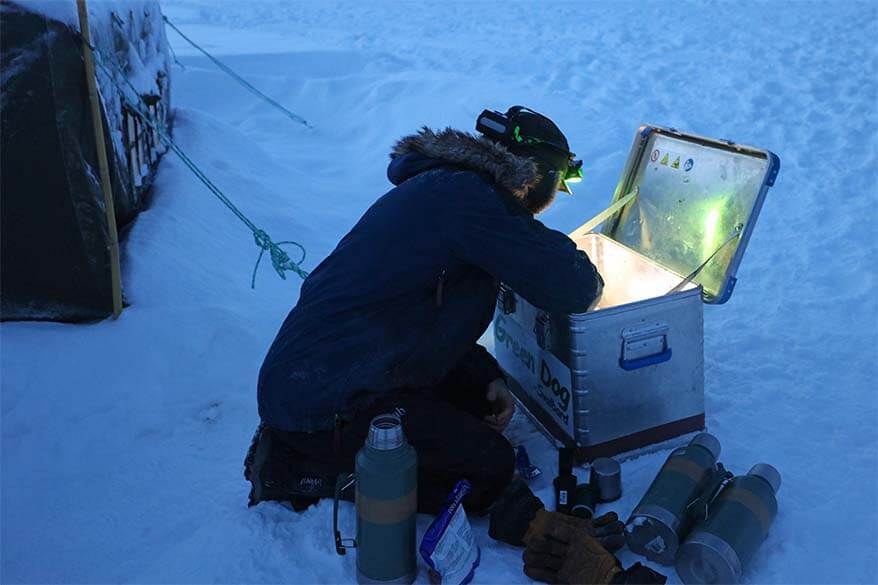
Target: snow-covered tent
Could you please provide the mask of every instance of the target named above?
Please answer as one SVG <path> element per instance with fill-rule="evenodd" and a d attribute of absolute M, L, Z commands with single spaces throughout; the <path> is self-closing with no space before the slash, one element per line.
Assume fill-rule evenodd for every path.
<path fill-rule="evenodd" d="M 105 209 L 75 0 L 12 2 L 0 1 L 0 74 L 2 78 L 0 150 L 2 187 L 0 261 L 0 314 L 3 320 L 20 319 L 84 320 L 105 317 L 113 311 L 109 244 L 111 236 Z M 145 109 L 167 128 L 170 124 L 170 62 L 160 6 L 157 1 L 89 2 L 90 38 L 100 65 L 96 72 L 116 221 L 121 229 L 144 207 L 145 197 L 165 147 L 122 98 L 122 88 L 133 98 L 135 90 Z"/>

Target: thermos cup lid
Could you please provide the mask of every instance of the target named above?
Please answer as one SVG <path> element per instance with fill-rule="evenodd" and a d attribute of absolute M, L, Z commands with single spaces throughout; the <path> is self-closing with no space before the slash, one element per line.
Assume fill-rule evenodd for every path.
<path fill-rule="evenodd" d="M 593 517 L 595 512 L 596 503 L 598 499 L 598 495 L 594 486 L 590 484 L 579 484 L 573 494 L 573 503 L 571 507 L 571 512 L 573 516 L 589 519 Z"/>
<path fill-rule="evenodd" d="M 606 457 L 595 459 L 592 463 L 590 474 L 590 483 L 597 491 L 599 500 L 603 502 L 609 502 L 617 500 L 621 495 L 622 490 L 621 485 L 621 465 L 614 459 Z"/>
<path fill-rule="evenodd" d="M 755 465 L 754 465 L 748 473 L 748 475 L 760 477 L 769 483 L 775 494 L 778 492 L 781 485 L 781 477 L 777 469 L 771 465 L 766 463 L 760 463 Z"/>
<path fill-rule="evenodd" d="M 718 459 L 721 451 L 721 447 L 718 439 L 709 433 L 704 432 L 698 434 L 690 441 L 689 445 L 698 445 L 708 450 L 713 456 L 714 460 Z"/>
<path fill-rule="evenodd" d="M 393 450 L 403 445 L 405 441 L 400 419 L 398 415 L 391 413 L 375 416 L 371 422 L 367 438 L 366 445 L 372 449 L 381 450 Z"/>

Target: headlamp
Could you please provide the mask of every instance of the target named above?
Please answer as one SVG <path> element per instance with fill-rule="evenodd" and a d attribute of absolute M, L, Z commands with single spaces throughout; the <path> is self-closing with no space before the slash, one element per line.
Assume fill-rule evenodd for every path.
<path fill-rule="evenodd" d="M 515 114 L 508 116 L 500 112 L 485 109 L 477 119 L 476 130 L 488 137 L 505 144 L 525 147 L 548 148 L 555 152 L 563 158 L 566 154 L 567 160 L 566 168 L 558 168 L 559 164 L 558 157 L 538 157 L 541 159 L 550 158 L 555 160 L 551 165 L 557 169 L 557 174 L 561 176 L 558 189 L 572 195 L 570 184 L 580 182 L 583 176 L 582 161 L 575 159 L 575 154 L 563 145 L 557 142 L 527 135 L 516 121 L 516 116 L 521 112 L 527 112 L 536 116 L 545 117 L 527 108 L 517 107 L 509 110 Z"/>
<path fill-rule="evenodd" d="M 572 157 L 574 156 L 571 152 L 571 158 L 566 171 L 562 179 L 559 189 L 569 194 L 573 194 L 569 183 L 576 183 L 581 182 L 583 175 L 583 164 L 582 160 L 574 160 Z"/>

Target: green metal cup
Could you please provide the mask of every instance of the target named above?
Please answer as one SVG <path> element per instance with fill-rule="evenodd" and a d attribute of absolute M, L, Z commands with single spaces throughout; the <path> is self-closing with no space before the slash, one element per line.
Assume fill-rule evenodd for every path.
<path fill-rule="evenodd" d="M 739 583 L 744 569 L 764 540 L 777 511 L 776 495 L 781 483 L 780 473 L 772 466 L 767 464 L 758 464 L 745 476 L 737 476 L 724 488 L 710 505 L 708 517 L 696 525 L 679 550 L 676 562 L 676 569 L 682 581 L 687 584 Z"/>
<path fill-rule="evenodd" d="M 700 433 L 693 438 L 689 445 L 676 449 L 671 453 L 627 522 L 625 530 L 627 543 L 632 552 L 664 565 L 673 564 L 680 543 L 693 523 L 692 505 L 709 487 L 715 475 L 716 462 L 721 450 L 718 439 L 707 433 Z"/>
<path fill-rule="evenodd" d="M 340 476 L 336 488 L 334 511 L 334 528 L 336 549 L 339 554 L 345 554 L 347 548 L 357 548 L 357 578 L 359 583 L 400 583 L 408 585 L 414 581 L 417 572 L 416 557 L 417 457 L 414 449 L 405 441 L 399 416 L 392 414 L 376 416 L 372 421 L 366 443 L 356 456 L 354 474 Z M 352 484 L 356 484 L 357 540 L 343 539 L 338 527 L 338 501 L 341 492 Z"/>

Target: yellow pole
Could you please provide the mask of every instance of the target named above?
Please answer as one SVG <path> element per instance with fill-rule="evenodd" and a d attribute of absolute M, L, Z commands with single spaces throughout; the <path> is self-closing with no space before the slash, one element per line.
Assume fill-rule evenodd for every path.
<path fill-rule="evenodd" d="M 112 294 L 113 298 L 113 318 L 117 319 L 122 310 L 121 280 L 118 235 L 115 217 L 112 187 L 110 179 L 99 99 L 96 86 L 94 58 L 92 53 L 87 9 L 85 0 L 77 0 L 80 28 L 83 40 L 83 52 L 85 65 L 86 79 L 91 107 L 100 176 L 109 234 L 109 244 Z"/>

